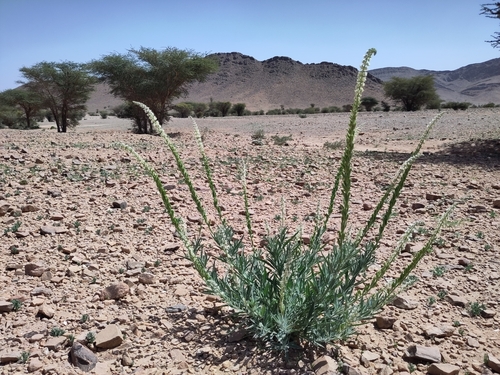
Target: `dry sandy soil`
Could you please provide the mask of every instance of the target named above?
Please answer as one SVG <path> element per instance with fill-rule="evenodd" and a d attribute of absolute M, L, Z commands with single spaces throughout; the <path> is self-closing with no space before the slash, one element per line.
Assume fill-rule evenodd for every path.
<path fill-rule="evenodd" d="M 206 235 L 206 228 L 201 228 L 189 195 L 159 137 L 130 134 L 127 120 L 87 118 L 73 131 L 61 135 L 44 123 L 43 129 L 26 132 L 0 129 L 0 312 L 0 374 L 83 374 L 68 359 L 70 337 L 83 344 L 89 332 L 96 334 L 96 344 L 90 346 L 99 359 L 91 374 L 324 374 L 311 364 L 322 355 L 334 356 L 332 346 L 323 351 L 300 353 L 287 361 L 237 330 L 226 309 L 210 296 L 204 294 L 203 284 L 188 261 L 183 258 L 183 249 L 168 220 L 155 187 L 129 154 L 110 145 L 118 139 L 132 145 L 159 170 L 178 211 L 188 222 L 189 231 Z M 359 334 L 349 342 L 338 343 L 342 360 L 349 365 L 349 374 L 486 374 L 499 370 L 500 344 L 500 109 L 471 109 L 464 112 L 448 112 L 437 125 L 409 177 L 377 257 L 376 268 L 393 249 L 401 233 L 411 222 L 422 221 L 409 246 L 397 259 L 392 276 L 410 261 L 413 252 L 424 244 L 440 215 L 454 202 L 453 226 L 445 228 L 415 272 L 419 282 L 401 296 L 407 307 L 387 306 L 378 316 L 391 326 L 382 330 L 374 319 L 359 326 Z M 333 147 L 343 140 L 348 114 L 331 114 L 304 117 L 293 116 L 202 119 L 198 121 L 214 171 L 225 216 L 241 233 L 245 232 L 241 186 L 236 176 L 239 161 L 246 159 L 254 227 L 259 240 L 266 235 L 266 226 L 276 227 L 282 197 L 286 202 L 288 224 L 294 228 L 302 224 L 305 236 L 310 235 L 311 215 L 327 205 L 332 178 L 338 166 L 341 149 L 322 147 L 328 141 Z M 436 112 L 424 111 L 413 113 L 360 113 L 354 165 L 351 214 L 354 229 L 364 224 L 383 190 Z M 201 197 L 210 201 L 187 119 L 175 119 L 167 126 L 192 172 Z M 426 349 L 450 366 L 431 366 L 428 360 L 407 358 L 407 350 L 416 344 L 420 351 Z M 116 299 L 104 299 L 104 289 L 119 282 L 124 295 Z M 262 129 L 266 136 L 264 145 L 253 145 L 251 135 Z M 288 146 L 273 145 L 272 135 L 291 136 Z M 327 233 L 334 242 L 339 222 L 336 214 Z M 480 316 L 471 316 L 471 305 L 482 308 Z M 26 363 L 15 362 L 24 353 L 30 353 Z M 56 327 L 65 331 L 62 337 L 52 337 Z M 18 300 L 23 304 L 15 307 L 10 301 Z"/>

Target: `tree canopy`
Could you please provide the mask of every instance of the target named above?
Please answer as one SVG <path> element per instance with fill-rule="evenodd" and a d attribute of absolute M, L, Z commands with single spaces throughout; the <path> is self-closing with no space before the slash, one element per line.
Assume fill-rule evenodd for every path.
<path fill-rule="evenodd" d="M 482 4 L 481 7 L 481 12 L 480 14 L 484 15 L 489 18 L 500 19 L 500 2 L 494 2 L 496 3 Z M 495 32 L 493 36 L 492 34 L 493 39 L 485 42 L 491 43 L 490 44 L 495 48 L 499 48 L 500 46 L 500 32 Z"/>
<path fill-rule="evenodd" d="M 43 98 L 35 92 L 20 88 L 22 89 L 12 89 L 6 90 L 0 93 L 0 105 L 9 108 L 8 112 L 15 114 L 17 109 L 21 116 L 17 116 L 17 125 L 28 129 L 33 128 L 36 124 L 35 117 L 43 107 Z"/>
<path fill-rule="evenodd" d="M 436 92 L 434 85 L 434 77 L 430 76 L 418 76 L 406 79 L 407 78 L 394 77 L 389 81 L 384 84 L 385 95 L 390 98 L 401 103 L 404 111 L 414 111 L 418 110 L 423 106 L 439 100 L 439 97 Z"/>
<path fill-rule="evenodd" d="M 57 125 L 58 132 L 66 132 L 68 125 L 77 125 L 78 112 L 86 110 L 85 104 L 94 88 L 95 79 L 89 73 L 85 65 L 68 61 L 59 63 L 53 62 L 41 62 L 30 67 L 24 67 L 19 70 L 26 81 L 18 81 L 28 90 L 36 93 L 43 98 L 44 106 L 49 108 L 52 113 Z"/>
<path fill-rule="evenodd" d="M 138 49 L 130 49 L 127 54 L 110 54 L 103 57 L 99 60 L 92 61 L 89 65 L 95 74 L 103 81 L 107 82 L 111 88 L 111 93 L 127 101 L 138 101 L 147 105 L 155 115 L 162 125 L 168 118 L 167 113 L 172 107 L 172 100 L 187 95 L 189 83 L 204 81 L 208 75 L 216 71 L 218 66 L 216 61 L 204 55 L 188 50 L 184 50 L 171 47 L 159 51 L 151 48 L 142 47 Z M 153 129 L 147 118 L 140 109 L 136 108 L 132 114 L 138 133 L 152 133 Z"/>

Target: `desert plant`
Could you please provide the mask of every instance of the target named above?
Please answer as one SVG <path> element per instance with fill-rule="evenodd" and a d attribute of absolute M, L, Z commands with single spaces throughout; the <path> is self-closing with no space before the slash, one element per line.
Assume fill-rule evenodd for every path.
<path fill-rule="evenodd" d="M 107 119 L 108 115 L 108 112 L 103 110 L 104 111 L 100 111 L 99 113 L 101 117 L 101 119 Z"/>
<path fill-rule="evenodd" d="M 88 332 L 85 338 L 86 342 L 89 344 L 91 344 L 95 342 L 96 337 L 94 333 L 92 332 Z"/>
<path fill-rule="evenodd" d="M 467 307 L 468 312 L 470 316 L 475 317 L 480 316 L 481 314 L 486 308 L 484 304 L 477 302 L 472 302 L 474 303 L 470 303 Z"/>
<path fill-rule="evenodd" d="M 281 136 L 275 135 L 271 137 L 275 145 L 279 145 L 280 146 L 284 145 L 288 145 L 288 142 L 292 140 L 292 136 L 291 135 L 287 136 Z"/>
<path fill-rule="evenodd" d="M 54 337 L 58 337 L 64 335 L 65 332 L 66 331 L 58 327 L 53 327 L 50 332 L 50 335 Z"/>
<path fill-rule="evenodd" d="M 12 310 L 15 311 L 19 311 L 21 309 L 22 305 L 22 301 L 21 301 L 17 299 L 13 299 L 10 301 L 12 305 Z"/>
<path fill-rule="evenodd" d="M 232 112 L 236 113 L 237 116 L 243 116 L 245 113 L 246 104 L 244 103 L 235 103 L 237 104 L 233 104 L 232 108 Z"/>
<path fill-rule="evenodd" d="M 26 351 L 23 351 L 19 357 L 18 362 L 24 364 L 26 364 L 28 361 L 30 357 L 30 352 Z"/>
<path fill-rule="evenodd" d="M 303 242 L 300 230 L 292 231 L 283 224 L 274 231 L 269 231 L 262 248 L 256 245 L 249 208 L 246 180 L 246 164 L 242 163 L 240 172 L 248 238 L 239 238 L 223 216 L 212 174 L 199 131 L 194 120 L 195 136 L 201 155 L 201 160 L 212 196 L 212 203 L 220 221 L 220 226 L 210 225 L 207 213 L 174 143 L 161 128 L 153 113 L 144 104 L 136 102 L 145 112 L 170 150 L 198 211 L 211 234 L 212 243 L 222 254 L 214 260 L 204 249 L 201 238 L 193 238 L 188 235 L 185 223 L 176 213 L 157 172 L 131 147 L 124 144 L 119 145 L 132 153 L 155 181 L 168 215 L 187 251 L 187 257 L 206 284 L 208 293 L 217 295 L 240 315 L 242 324 L 253 333 L 255 337 L 271 344 L 274 349 L 286 350 L 307 343 L 322 345 L 347 338 L 355 333 L 355 327 L 365 320 L 371 318 L 398 293 L 411 285 L 415 280 L 411 273 L 420 261 L 431 249 L 438 232 L 450 214 L 451 208 L 443 215 L 434 232 L 424 246 L 403 269 L 400 274 L 385 282 L 384 277 L 412 235 L 416 225 L 410 226 L 377 272 L 370 274 L 368 267 L 373 264 L 383 235 L 412 165 L 417 158 L 425 138 L 442 113 L 432 120 L 412 156 L 401 167 L 395 178 L 386 190 L 365 226 L 355 236 L 350 233 L 351 175 L 357 117 L 369 61 L 376 50 L 372 49 L 367 52 L 358 75 L 353 104 L 340 167 L 334 178 L 328 207 L 325 213 L 315 215 L 315 226 L 308 245 Z M 331 248 L 322 241 L 335 207 L 339 190 L 340 194 L 341 221 L 337 241 Z M 283 203 L 281 218 L 286 214 Z M 244 251 L 244 246 L 249 246 L 251 251 Z"/>

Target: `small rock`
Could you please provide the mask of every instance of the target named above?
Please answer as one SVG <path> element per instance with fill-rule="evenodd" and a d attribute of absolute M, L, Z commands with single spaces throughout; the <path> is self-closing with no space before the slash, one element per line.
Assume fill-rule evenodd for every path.
<path fill-rule="evenodd" d="M 180 297 L 188 295 L 190 292 L 185 286 L 181 285 L 175 289 L 174 294 L 175 296 Z"/>
<path fill-rule="evenodd" d="M 166 308 L 166 312 L 169 313 L 178 313 L 187 310 L 187 308 L 185 305 L 181 304 L 177 304 Z"/>
<path fill-rule="evenodd" d="M 59 197 L 61 196 L 61 192 L 59 190 L 51 189 L 47 191 L 47 194 L 52 197 L 55 198 L 55 197 Z"/>
<path fill-rule="evenodd" d="M 21 207 L 21 210 L 23 213 L 28 212 L 35 212 L 39 210 L 39 208 L 33 205 L 29 204 Z"/>
<path fill-rule="evenodd" d="M 476 348 L 480 347 L 480 344 L 477 339 L 476 339 L 472 337 L 468 337 L 467 340 L 467 345 L 471 347 Z"/>
<path fill-rule="evenodd" d="M 373 204 L 369 202 L 364 202 L 362 206 L 364 211 L 368 211 L 373 210 Z"/>
<path fill-rule="evenodd" d="M 455 306 L 465 307 L 467 303 L 467 300 L 463 297 L 456 295 L 450 295 L 452 294 L 445 296 L 446 301 Z"/>
<path fill-rule="evenodd" d="M 155 276 L 151 273 L 140 273 L 138 277 L 139 282 L 143 284 L 154 284 L 155 280 Z"/>
<path fill-rule="evenodd" d="M 127 206 L 127 202 L 123 201 L 116 201 L 112 202 L 112 207 L 114 208 L 125 209 Z"/>
<path fill-rule="evenodd" d="M 169 354 L 172 359 L 174 363 L 178 363 L 182 362 L 186 360 L 185 357 L 180 349 L 174 348 L 169 353 Z"/>
<path fill-rule="evenodd" d="M 30 263 L 25 265 L 25 274 L 29 276 L 40 277 L 47 269 L 48 268 L 44 265 L 42 264 L 38 264 Z"/>
<path fill-rule="evenodd" d="M 33 296 L 36 296 L 43 295 L 48 297 L 52 295 L 52 291 L 48 288 L 44 287 L 36 287 L 29 293 Z"/>
<path fill-rule="evenodd" d="M 80 343 L 75 340 L 70 351 L 70 356 L 72 364 L 77 367 L 81 370 L 87 372 L 92 370 L 97 365 L 98 359 L 96 355 L 89 349 Z"/>
<path fill-rule="evenodd" d="M 44 226 L 40 228 L 40 234 L 45 235 L 55 235 L 56 233 L 56 227 L 48 226 Z"/>
<path fill-rule="evenodd" d="M 109 324 L 105 329 L 96 334 L 95 343 L 96 347 L 104 349 L 111 349 L 116 347 L 120 345 L 123 341 L 123 336 L 118 326 L 114 324 Z"/>
<path fill-rule="evenodd" d="M 498 373 L 500 373 L 500 360 L 494 356 L 490 354 L 488 354 L 488 359 L 487 366 L 492 370 Z"/>
<path fill-rule="evenodd" d="M 421 209 L 425 208 L 425 204 L 419 202 L 416 202 L 412 203 L 412 209 L 414 210 Z"/>
<path fill-rule="evenodd" d="M 13 305 L 11 302 L 7 301 L 0 301 L 0 313 L 4 313 L 13 311 Z"/>
<path fill-rule="evenodd" d="M 133 359 L 126 353 L 123 353 L 121 361 L 122 365 L 127 367 L 131 367 L 134 363 Z"/>
<path fill-rule="evenodd" d="M 496 208 L 500 208 L 500 199 L 497 199 L 493 200 L 493 207 Z"/>
<path fill-rule="evenodd" d="M 28 372 L 32 373 L 33 372 L 37 371 L 42 368 L 44 364 L 39 359 L 35 358 L 31 358 L 29 361 L 28 368 Z"/>
<path fill-rule="evenodd" d="M 426 200 L 432 201 L 436 201 L 443 198 L 443 195 L 440 194 L 426 193 Z"/>
<path fill-rule="evenodd" d="M 391 329 L 396 321 L 397 319 L 393 317 L 383 316 L 380 316 L 376 317 L 376 324 L 377 328 L 382 329 Z"/>
<path fill-rule="evenodd" d="M 130 292 L 130 288 L 126 283 L 122 282 L 117 282 L 119 283 L 112 284 L 105 288 L 100 294 L 100 298 L 101 300 L 112 299 L 119 299 L 125 297 Z"/>
<path fill-rule="evenodd" d="M 407 351 L 407 357 L 413 359 L 422 361 L 426 361 L 434 363 L 441 363 L 441 354 L 438 347 L 427 347 L 419 345 L 411 345 Z"/>
<path fill-rule="evenodd" d="M 417 302 L 406 297 L 398 296 L 391 302 L 391 306 L 392 305 L 398 308 L 408 310 L 412 310 L 418 307 L 418 302 Z"/>
<path fill-rule="evenodd" d="M 312 363 L 312 367 L 315 373 L 315 375 L 333 375 L 337 374 L 338 363 L 332 358 L 329 356 L 324 355 L 326 356 L 322 356 L 317 359 Z"/>
<path fill-rule="evenodd" d="M 12 350 L 11 351 L 1 352 L 0 355 L 0 364 L 5 364 L 10 363 L 17 362 L 21 356 L 22 353 L 20 351 L 16 351 Z"/>
<path fill-rule="evenodd" d="M 242 340 L 246 337 L 247 337 L 248 333 L 245 329 L 239 329 L 229 333 L 227 337 L 227 342 L 231 343 L 234 342 L 238 342 Z"/>
<path fill-rule="evenodd" d="M 460 367 L 454 365 L 441 363 L 437 364 L 436 363 L 431 365 L 430 365 L 427 370 L 428 374 L 433 375 L 455 375 L 459 374 L 460 368 Z"/>
<path fill-rule="evenodd" d="M 379 354 L 368 351 L 364 351 L 361 355 L 360 360 L 360 362 L 363 366 L 368 367 L 370 366 L 370 362 L 373 362 L 379 359 L 380 357 L 380 355 Z"/>
<path fill-rule="evenodd" d="M 495 311 L 491 309 L 486 309 L 481 311 L 481 316 L 484 318 L 492 318 L 496 315 L 496 311 Z"/>
<path fill-rule="evenodd" d="M 48 348 L 49 350 L 56 351 L 60 350 L 66 344 L 67 340 L 68 339 L 64 336 L 55 336 L 57 337 L 52 337 L 47 340 L 44 346 Z"/>
<path fill-rule="evenodd" d="M 38 311 L 38 315 L 50 319 L 55 315 L 55 310 L 51 307 L 45 304 L 44 304 L 42 305 L 41 305 Z"/>

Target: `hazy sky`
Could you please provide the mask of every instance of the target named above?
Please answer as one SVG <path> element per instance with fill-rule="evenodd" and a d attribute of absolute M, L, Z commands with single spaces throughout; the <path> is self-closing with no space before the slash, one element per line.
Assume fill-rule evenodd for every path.
<path fill-rule="evenodd" d="M 0 0 L 0 90 L 15 87 L 20 77 L 19 68 L 43 61 L 65 61 L 86 62 L 112 52 L 126 53 L 127 49 L 143 46 L 159 49 L 170 46 L 204 53 L 221 52 L 240 52 L 261 61 L 276 56 L 286 56 L 304 63 L 318 63 L 325 61 L 358 67 L 366 50 L 374 46 L 379 52 L 372 60 L 370 68 L 408 66 L 418 69 L 447 70 L 500 57 L 500 49 L 494 49 L 487 42 L 493 33 L 500 30 L 500 21 L 480 15 L 480 4 L 491 2 L 487 0 L 377 0 L 245 0 Z"/>

